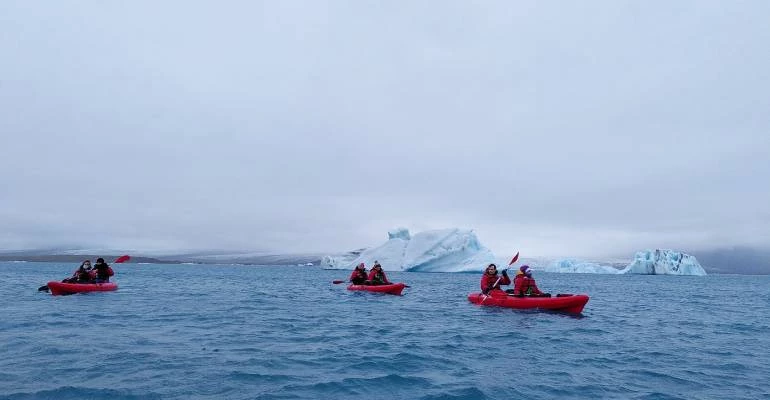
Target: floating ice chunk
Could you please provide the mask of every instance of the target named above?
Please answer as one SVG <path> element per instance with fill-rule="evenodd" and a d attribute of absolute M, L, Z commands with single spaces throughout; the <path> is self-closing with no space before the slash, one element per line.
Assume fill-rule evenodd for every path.
<path fill-rule="evenodd" d="M 624 269 L 620 273 L 630 274 L 669 275 L 692 275 L 703 276 L 707 275 L 705 271 L 694 256 L 681 252 L 670 250 L 665 250 L 657 249 L 653 251 L 649 250 L 637 252 L 633 261 Z"/>
<path fill-rule="evenodd" d="M 596 263 L 576 260 L 572 259 L 566 259 L 562 260 L 554 261 L 545 268 L 545 272 L 570 273 L 582 273 L 605 274 L 617 274 L 620 272 L 618 269 L 608 265 L 604 265 Z"/>

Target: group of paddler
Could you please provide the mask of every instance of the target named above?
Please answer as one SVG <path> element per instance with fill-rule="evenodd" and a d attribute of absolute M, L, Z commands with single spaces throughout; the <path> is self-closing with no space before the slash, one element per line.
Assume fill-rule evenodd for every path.
<path fill-rule="evenodd" d="M 549 293 L 542 292 L 538 287 L 532 275 L 532 269 L 527 265 L 522 265 L 517 271 L 512 282 L 508 275 L 507 269 L 503 269 L 500 275 L 496 265 L 492 263 L 487 266 L 481 278 L 480 285 L 483 294 L 487 295 L 495 291 L 502 291 L 501 287 L 513 283 L 514 288 L 503 291 L 507 294 L 519 297 L 552 297 Z M 70 278 L 66 278 L 62 282 L 67 283 L 90 284 L 109 282 L 109 277 L 114 274 L 113 269 L 102 258 L 98 258 L 94 266 L 92 268 L 90 260 L 85 260 L 73 274 Z M 364 262 L 358 264 L 352 272 L 349 278 L 349 282 L 354 285 L 365 285 L 369 286 L 388 285 L 392 284 L 388 279 L 386 274 L 379 262 L 375 260 L 371 270 L 367 272 Z M 121 263 L 127 261 L 130 257 L 126 255 L 116 259 L 114 263 Z M 519 254 L 517 253 L 510 262 L 509 266 L 514 264 L 518 260 Z M 43 286 L 38 290 L 46 290 L 47 286 Z M 333 283 L 342 283 L 342 281 L 336 281 Z"/>
<path fill-rule="evenodd" d="M 550 294 L 542 292 L 537 286 L 530 267 L 526 265 L 519 267 L 512 282 L 507 271 L 518 259 L 518 252 L 500 276 L 496 264 L 488 264 L 483 273 L 480 284 L 482 293 L 470 293 L 467 299 L 474 304 L 505 307 L 517 309 L 542 309 L 576 314 L 580 314 L 589 299 L 588 295 L 558 294 L 552 298 Z M 108 281 L 113 272 L 109 265 L 100 257 L 92 268 L 89 260 L 84 261 L 71 277 L 61 282 L 52 281 L 38 289 L 48 291 L 55 295 L 62 295 L 87 292 L 117 290 L 117 284 Z M 393 283 L 389 281 L 380 263 L 376 260 L 371 271 L 367 272 L 365 264 L 361 263 L 356 266 L 349 279 L 350 284 L 347 289 L 354 291 L 364 291 L 395 295 L 400 295 L 403 289 L 410 287 L 402 283 Z M 131 257 L 124 255 L 115 260 L 113 264 L 125 262 Z M 514 284 L 514 289 L 502 290 L 501 286 L 509 285 Z M 334 280 L 335 285 L 346 281 Z"/>

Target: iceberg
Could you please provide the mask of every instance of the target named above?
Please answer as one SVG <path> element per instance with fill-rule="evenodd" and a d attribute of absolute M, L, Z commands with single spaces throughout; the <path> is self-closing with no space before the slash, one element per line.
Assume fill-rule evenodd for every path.
<path fill-rule="evenodd" d="M 703 276 L 707 275 L 705 271 L 694 256 L 681 252 L 664 249 L 657 249 L 653 251 L 647 250 L 637 252 L 633 261 L 627 267 L 620 271 L 620 273 L 627 274 L 670 275 L 688 275 Z"/>
<path fill-rule="evenodd" d="M 608 265 L 604 265 L 592 262 L 580 261 L 573 259 L 565 259 L 553 262 L 543 269 L 545 272 L 566 273 L 582 273 L 605 274 L 618 274 L 621 270 Z"/>
<path fill-rule="evenodd" d="M 624 274 L 671 275 L 691 275 L 702 276 L 707 274 L 695 257 L 679 251 L 655 249 L 636 252 L 634 259 L 622 269 L 618 269 L 618 263 L 600 263 L 570 259 L 565 259 L 552 262 L 543 270 L 547 272 L 566 273 Z"/>
<path fill-rule="evenodd" d="M 360 249 L 362 250 L 358 250 L 336 255 L 326 255 L 321 258 L 320 265 L 322 269 L 347 269 L 352 263 L 361 253 L 365 249 Z"/>
<path fill-rule="evenodd" d="M 398 228 L 388 232 L 388 240 L 379 246 L 364 250 L 356 255 L 354 251 L 338 256 L 324 256 L 321 262 L 322 267 L 326 269 L 352 269 L 356 264 L 363 263 L 369 268 L 377 260 L 386 271 L 452 272 L 475 272 L 482 271 L 485 265 L 494 262 L 495 258 L 492 252 L 481 244 L 473 231 L 456 228 L 426 231 L 418 233 L 412 236 L 406 228 Z"/>

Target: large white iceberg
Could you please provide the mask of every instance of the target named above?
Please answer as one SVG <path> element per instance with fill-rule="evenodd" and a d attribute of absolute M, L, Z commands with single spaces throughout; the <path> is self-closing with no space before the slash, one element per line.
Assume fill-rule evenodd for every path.
<path fill-rule="evenodd" d="M 637 252 L 633 261 L 624 269 L 619 273 L 630 274 L 671 275 L 690 275 L 703 276 L 707 275 L 705 271 L 694 256 L 681 252 L 670 250 L 665 250 L 657 249 L 653 251 L 648 250 Z"/>
<path fill-rule="evenodd" d="M 332 269 L 351 269 L 356 265 L 363 262 L 368 268 L 376 261 L 380 262 L 384 270 L 395 271 L 448 272 L 470 272 L 482 271 L 486 264 L 494 262 L 495 258 L 491 251 L 482 245 L 472 230 L 453 229 L 431 230 L 418 233 L 412 236 L 406 228 L 399 228 L 388 232 L 388 240 L 379 246 L 365 250 L 353 258 L 353 253 L 337 256 L 324 256 L 321 264 L 323 268 Z"/>

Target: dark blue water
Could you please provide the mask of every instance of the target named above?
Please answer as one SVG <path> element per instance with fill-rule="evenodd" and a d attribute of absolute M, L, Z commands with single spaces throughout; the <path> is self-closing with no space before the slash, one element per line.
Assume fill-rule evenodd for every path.
<path fill-rule="evenodd" d="M 716 276 L 699 277 L 536 274 L 540 287 L 553 293 L 589 293 L 591 297 L 582 317 L 474 306 L 467 301 L 466 294 L 477 289 L 479 276 L 466 274 L 388 273 L 392 280 L 402 280 L 411 285 L 401 297 L 346 291 L 344 285 L 332 285 L 332 279 L 347 279 L 348 271 L 330 271 L 309 267 L 273 267 L 127 264 L 116 266 L 117 292 L 54 297 L 36 290 L 47 281 L 68 275 L 77 265 L 49 263 L 0 263 L 0 398 L 7 399 L 449 399 L 575 399 L 598 398 L 639 399 L 770 399 L 770 276 Z"/>

